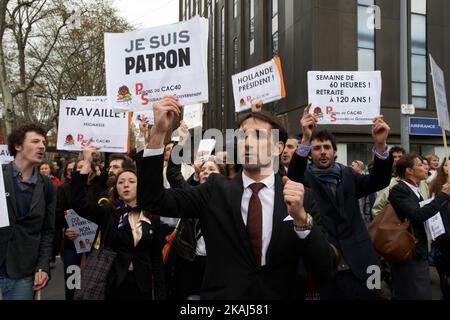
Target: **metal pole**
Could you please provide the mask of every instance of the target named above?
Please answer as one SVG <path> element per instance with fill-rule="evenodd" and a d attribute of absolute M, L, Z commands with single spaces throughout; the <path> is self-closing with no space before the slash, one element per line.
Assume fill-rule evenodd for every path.
<path fill-rule="evenodd" d="M 407 0 L 400 0 L 400 104 L 409 104 L 409 79 L 408 56 L 408 9 Z M 400 110 L 400 116 L 401 142 L 402 146 L 408 154 L 410 151 L 409 118 L 407 115 L 403 115 Z"/>

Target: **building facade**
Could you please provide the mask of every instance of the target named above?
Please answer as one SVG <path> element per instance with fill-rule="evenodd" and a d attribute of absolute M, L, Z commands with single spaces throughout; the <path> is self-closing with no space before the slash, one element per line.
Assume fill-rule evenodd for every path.
<path fill-rule="evenodd" d="M 392 129 L 389 144 L 400 145 L 400 61 L 400 0 L 180 0 L 180 21 L 198 15 L 208 18 L 210 23 L 209 59 L 210 89 L 210 101 L 206 109 L 205 122 L 208 128 L 234 128 L 236 120 L 231 79 L 232 75 L 267 61 L 277 54 L 281 58 L 287 95 L 285 99 L 264 107 L 280 116 L 291 134 L 300 134 L 299 122 L 304 105 L 308 103 L 307 82 L 307 72 L 311 70 L 330 71 L 362 71 L 381 70 L 383 85 L 382 98 L 382 112 Z M 428 53 L 432 55 L 444 71 L 446 83 L 450 84 L 450 0 L 406 0 L 408 8 L 408 55 L 409 103 L 416 105 L 416 117 L 437 118 Z M 358 159 L 366 162 L 370 160 L 371 138 L 369 126 L 328 126 L 329 130 L 337 136 L 340 162 L 345 163 Z M 442 137 L 418 136 L 410 136 L 411 150 L 424 154 L 433 153 L 443 156 Z M 370 21 L 374 22 L 374 28 L 370 28 Z"/>

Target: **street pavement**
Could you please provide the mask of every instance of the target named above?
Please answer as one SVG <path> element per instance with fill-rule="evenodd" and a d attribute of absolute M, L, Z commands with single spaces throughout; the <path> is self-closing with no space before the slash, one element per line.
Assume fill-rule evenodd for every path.
<path fill-rule="evenodd" d="M 52 278 L 48 286 L 42 291 L 41 298 L 43 300 L 64 300 L 65 298 L 64 287 L 63 264 L 60 258 L 56 258 L 56 267 L 51 271 Z M 432 282 L 432 288 L 433 300 L 441 300 L 441 294 L 439 284 L 439 277 L 434 267 L 431 267 L 430 270 Z M 387 288 L 383 288 L 384 294 L 389 295 Z"/>

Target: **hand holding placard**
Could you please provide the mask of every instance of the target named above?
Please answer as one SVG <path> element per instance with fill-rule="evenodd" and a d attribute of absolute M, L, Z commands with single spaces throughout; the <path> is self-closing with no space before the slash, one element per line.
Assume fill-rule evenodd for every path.
<path fill-rule="evenodd" d="M 181 111 L 181 106 L 177 97 L 175 96 L 166 96 L 162 99 L 154 104 L 153 108 L 154 116 L 154 121 L 155 123 L 150 132 L 148 147 L 150 149 L 159 149 L 164 147 L 164 141 L 168 132 L 172 127 L 174 122 L 180 117 Z"/>
<path fill-rule="evenodd" d="M 373 120 L 372 133 L 373 138 L 375 143 L 375 146 L 379 154 L 380 153 L 381 154 L 385 152 L 387 148 L 387 142 L 388 136 L 390 132 L 390 128 L 388 124 L 384 121 L 384 116 L 380 115 Z"/>
<path fill-rule="evenodd" d="M 311 139 L 312 134 L 313 130 L 317 127 L 317 119 L 314 115 L 310 114 L 311 103 L 309 105 L 305 107 L 301 121 L 301 126 L 303 135 L 302 140 L 302 144 L 307 145 L 308 145 Z"/>

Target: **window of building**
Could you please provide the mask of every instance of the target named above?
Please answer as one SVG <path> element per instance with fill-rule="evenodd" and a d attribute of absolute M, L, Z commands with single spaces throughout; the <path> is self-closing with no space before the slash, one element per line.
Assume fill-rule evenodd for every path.
<path fill-rule="evenodd" d="M 233 18 L 236 19 L 238 15 L 238 0 L 233 0 Z"/>
<path fill-rule="evenodd" d="M 223 122 L 225 115 L 225 6 L 222 6 L 221 11 L 221 128 L 224 128 L 224 122 Z"/>
<path fill-rule="evenodd" d="M 373 14 L 369 7 L 374 5 L 374 0 L 358 0 L 357 12 L 358 26 L 358 71 L 371 71 L 375 70 L 375 29 L 373 25 Z"/>
<path fill-rule="evenodd" d="M 412 103 L 418 108 L 427 108 L 427 40 L 426 34 L 427 14 L 427 0 L 411 0 L 411 31 L 411 87 Z"/>
<path fill-rule="evenodd" d="M 279 49 L 279 39 L 278 12 L 278 1 L 280 0 L 272 0 L 272 54 L 273 56 L 278 55 Z"/>
<path fill-rule="evenodd" d="M 250 47 L 249 49 L 250 55 L 253 55 L 255 50 L 255 0 L 250 0 L 250 15 L 249 24 L 250 22 L 249 29 L 250 32 L 249 37 L 249 43 Z"/>

